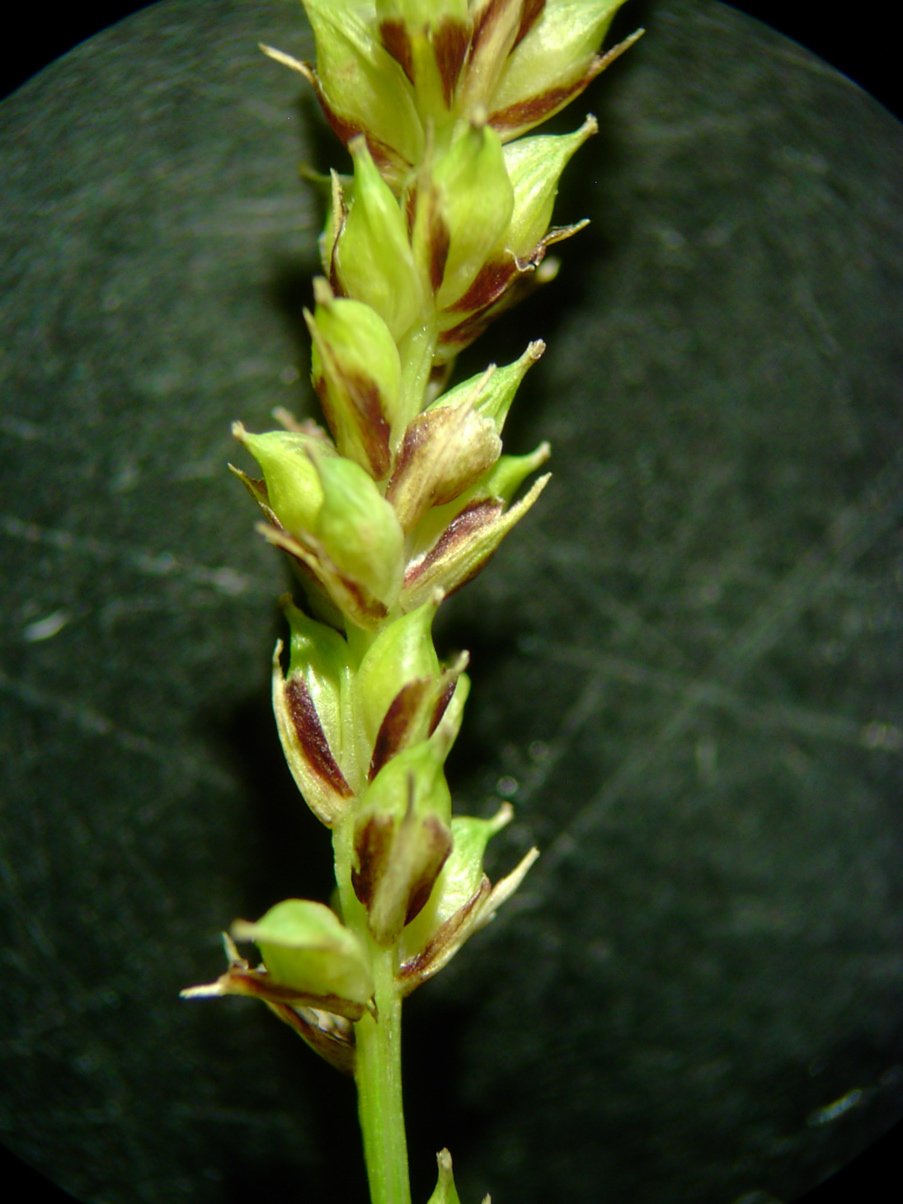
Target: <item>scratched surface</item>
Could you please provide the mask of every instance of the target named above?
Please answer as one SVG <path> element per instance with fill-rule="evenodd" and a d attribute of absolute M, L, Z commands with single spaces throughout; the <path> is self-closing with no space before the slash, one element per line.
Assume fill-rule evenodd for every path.
<path fill-rule="evenodd" d="M 507 446 L 517 452 L 551 439 L 555 481 L 483 577 L 443 611 L 442 643 L 471 648 L 476 689 L 451 767 L 462 808 L 486 813 L 507 796 L 518 810 L 492 861 L 499 872 L 535 840 L 544 852 L 516 904 L 409 1005 L 407 1072 L 412 1100 L 439 1093 L 436 1112 L 413 1108 L 410 1137 L 419 1199 L 429 1194 L 433 1149 L 451 1146 L 463 1198 L 533 1201 L 765 1204 L 792 1199 L 903 1115 L 903 882 L 902 518 L 903 504 L 903 137 L 886 112 L 804 52 L 717 4 L 664 0 L 633 8 L 650 33 L 560 126 L 569 129 L 591 107 L 603 126 L 561 191 L 559 220 L 592 217 L 590 230 L 562 250 L 563 277 L 479 343 L 463 369 L 513 357 L 540 334 L 551 349 L 526 383 Z M 76 50 L 1 107 L 0 553 L 3 575 L 0 694 L 3 991 L 0 1006 L 0 1138 L 83 1200 L 106 1204 L 275 1198 L 287 1186 L 313 1199 L 363 1197 L 347 1085 L 251 1003 L 179 1004 L 177 990 L 220 973 L 219 927 L 292 894 L 328 897 L 328 844 L 281 769 L 265 693 L 282 572 L 252 533 L 252 510 L 226 472 L 233 417 L 260 429 L 274 404 L 304 410 L 307 364 L 299 317 L 315 266 L 316 208 L 293 172 L 300 160 L 336 161 L 291 75 L 258 60 L 257 40 L 310 54 L 294 5 L 168 0 Z"/>

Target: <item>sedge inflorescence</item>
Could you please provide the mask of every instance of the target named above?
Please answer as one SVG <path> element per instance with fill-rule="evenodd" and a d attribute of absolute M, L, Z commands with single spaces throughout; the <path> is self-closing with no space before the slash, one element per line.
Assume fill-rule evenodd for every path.
<path fill-rule="evenodd" d="M 482 869 L 487 842 L 512 816 L 507 804 L 491 819 L 453 815 L 444 765 L 461 723 L 468 687 L 466 653 L 443 665 L 432 643 L 432 622 L 444 598 L 475 576 L 539 495 L 549 477 L 541 475 L 518 501 L 519 489 L 550 455 L 547 443 L 526 455 L 503 454 L 502 433 L 514 392 L 545 346 L 532 341 L 518 360 L 447 388 L 455 356 L 526 289 L 550 275 L 547 249 L 585 225 L 550 226 L 559 179 L 568 160 L 597 128 L 591 115 L 570 135 L 536 135 L 534 128 L 574 99 L 639 33 L 602 55 L 598 47 L 623 0 L 302 0 L 317 40 L 315 65 L 265 46 L 265 53 L 300 73 L 313 88 L 329 123 L 350 152 L 353 173 L 324 176 L 328 215 L 320 243 L 322 270 L 305 317 L 312 341 L 312 379 L 327 427 L 281 414 L 282 429 L 253 434 L 236 422 L 233 432 L 260 467 L 260 478 L 233 468 L 262 512 L 261 533 L 289 557 L 299 589 L 281 600 L 290 635 L 273 656 L 273 702 L 282 748 L 310 811 L 333 833 L 339 907 L 297 898 L 278 903 L 257 922 L 236 921 L 226 942 L 229 969 L 214 983 L 184 992 L 188 996 L 243 994 L 259 998 L 318 1051 L 345 1071 L 360 1073 L 356 1046 L 406 994 L 437 972 L 516 889 L 538 853 L 533 849 L 507 877 L 492 885 Z M 255 968 L 240 956 L 235 941 L 254 941 L 263 959 Z M 450 1165 L 440 1160 L 440 1181 L 450 1193 Z"/>

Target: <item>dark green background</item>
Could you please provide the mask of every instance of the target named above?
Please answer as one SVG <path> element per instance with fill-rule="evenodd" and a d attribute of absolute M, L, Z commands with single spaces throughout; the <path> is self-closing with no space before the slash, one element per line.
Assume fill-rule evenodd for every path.
<path fill-rule="evenodd" d="M 408 1008 L 407 1058 L 415 1187 L 428 1196 L 436 1147 L 451 1146 L 464 1198 L 514 1201 L 760 1204 L 791 1199 L 868 1144 L 903 1113 L 901 1054 L 901 629 L 903 150 L 898 124 L 866 96 L 798 48 L 719 4 L 670 0 L 621 14 L 622 33 L 642 21 L 649 35 L 557 124 L 568 129 L 591 107 L 603 129 L 573 166 L 559 202 L 559 220 L 594 219 L 580 241 L 563 246 L 561 279 L 478 343 L 462 372 L 514 356 L 541 334 L 551 350 L 526 383 L 507 446 L 521 452 L 550 437 L 555 481 L 482 578 L 445 609 L 441 642 L 473 652 L 475 691 L 452 770 L 461 808 L 484 812 L 510 792 L 519 818 L 496 844 L 499 872 L 535 839 L 545 853 L 515 904 Z M 319 217 L 293 170 L 299 160 L 339 161 L 294 77 L 258 57 L 258 39 L 309 54 L 296 4 L 168 0 L 86 44 L 24 88 L 0 109 L 2 361 L 0 553 L 5 583 L 0 677 L 4 941 L 2 1137 L 13 1150 L 86 1200 L 107 1202 L 309 1198 L 363 1198 L 350 1089 L 259 1008 L 241 1001 L 180 1005 L 177 989 L 219 972 L 218 927 L 289 894 L 328 894 L 328 845 L 281 769 L 265 693 L 281 568 L 251 533 L 252 512 L 225 472 L 232 417 L 261 428 L 272 405 L 306 405 L 306 350 L 298 310 L 308 300 Z M 855 1089 L 859 1102 L 831 1122 L 823 1109 Z M 32 639 L 50 615 L 66 622 L 51 639 Z"/>

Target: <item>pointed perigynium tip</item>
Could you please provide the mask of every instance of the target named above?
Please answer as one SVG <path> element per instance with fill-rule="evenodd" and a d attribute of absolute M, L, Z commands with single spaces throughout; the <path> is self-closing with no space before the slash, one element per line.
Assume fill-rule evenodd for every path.
<path fill-rule="evenodd" d="M 452 1159 L 448 1149 L 444 1148 L 437 1153 L 438 1178 L 437 1185 L 427 1204 L 459 1204 L 459 1199 L 454 1180 Z M 491 1197 L 487 1194 L 483 1199 L 482 1204 L 491 1204 Z"/>
<path fill-rule="evenodd" d="M 313 290 L 315 303 L 327 309 L 335 300 L 335 294 L 327 279 L 322 276 L 316 276 L 313 281 Z"/>

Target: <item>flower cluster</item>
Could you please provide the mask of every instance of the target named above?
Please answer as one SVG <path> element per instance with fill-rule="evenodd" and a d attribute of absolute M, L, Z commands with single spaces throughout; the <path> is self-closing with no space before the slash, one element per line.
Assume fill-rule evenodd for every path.
<path fill-rule="evenodd" d="M 549 245 L 575 233 L 584 223 L 548 229 L 558 180 L 569 158 L 597 127 L 591 116 L 572 135 L 521 137 L 567 104 L 640 35 L 635 33 L 603 56 L 594 53 L 623 0 L 479 0 L 378 0 L 372 5 L 350 0 L 303 0 L 318 40 L 316 67 L 264 46 L 267 53 L 299 71 L 312 83 L 329 122 L 351 151 L 355 175 L 345 182 L 333 171 L 330 215 L 321 245 L 324 271 L 335 293 L 364 300 L 383 319 L 400 349 L 430 347 L 433 365 L 448 363 L 483 330 L 489 319 L 523 292 L 543 260 Z"/>
<path fill-rule="evenodd" d="M 264 961 L 255 969 L 227 941 L 228 970 L 218 981 L 186 995 L 243 994 L 261 998 L 319 1051 L 345 1070 L 354 1068 L 354 1029 L 383 1008 L 373 970 L 382 953 L 391 951 L 393 998 L 399 999 L 435 973 L 517 888 L 537 854 L 534 849 L 494 887 L 482 870 L 487 841 L 512 817 L 507 804 L 491 819 L 454 816 L 443 766 L 459 729 L 468 687 L 466 654 L 441 664 L 430 631 L 441 601 L 476 574 L 541 493 L 544 475 L 517 501 L 519 487 L 549 456 L 547 443 L 527 455 L 503 455 L 502 432 L 516 389 L 545 346 L 532 342 L 518 361 L 443 390 L 453 358 L 536 272 L 549 246 L 581 226 L 549 227 L 559 178 L 567 161 L 597 127 L 591 116 L 569 136 L 523 136 L 580 92 L 633 38 L 601 57 L 596 53 L 620 0 L 303 0 L 317 39 L 316 67 L 265 47 L 311 82 L 328 119 L 351 153 L 353 177 L 332 176 L 313 311 L 304 311 L 312 342 L 312 380 L 329 430 L 283 415 L 283 429 L 255 434 L 236 423 L 233 432 L 263 473 L 259 478 L 234 468 L 262 512 L 261 533 L 290 557 L 303 598 L 281 600 L 291 638 L 277 646 L 273 664 L 273 703 L 284 754 L 309 808 L 333 833 L 341 915 L 319 903 L 294 898 L 277 904 L 257 923 L 235 922 L 232 937 L 256 942 Z"/>

